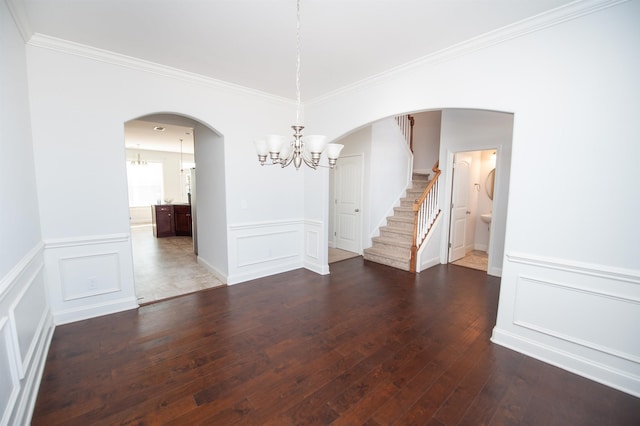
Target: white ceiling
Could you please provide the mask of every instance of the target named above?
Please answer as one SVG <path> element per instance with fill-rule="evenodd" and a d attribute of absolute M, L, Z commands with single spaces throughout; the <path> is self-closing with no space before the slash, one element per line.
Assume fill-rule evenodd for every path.
<path fill-rule="evenodd" d="M 295 99 L 296 0 L 23 0 L 32 31 L 165 65 L 288 98 Z M 461 42 L 568 3 L 573 0 L 301 0 L 301 12 L 302 100 L 309 100 Z"/>
<path fill-rule="evenodd" d="M 174 124 L 167 124 L 166 120 L 131 120 L 125 124 L 125 146 L 131 149 L 152 150 L 156 151 L 177 152 L 182 152 L 188 154 L 194 154 L 194 149 L 193 128 Z M 164 130 L 155 130 L 156 127 Z"/>
<path fill-rule="evenodd" d="M 23 2 L 31 31 L 191 72 L 275 95 L 296 99 L 296 0 L 11 0 Z M 301 70 L 301 95 L 304 102 L 465 41 L 574 1 L 570 0 L 300 0 Z M 193 153 L 193 138 L 189 124 L 161 117 L 151 117 L 126 123 L 125 144 L 129 148 L 179 152 L 179 139 L 183 139 L 183 153 Z M 165 127 L 165 132 L 153 131 L 156 124 Z"/>

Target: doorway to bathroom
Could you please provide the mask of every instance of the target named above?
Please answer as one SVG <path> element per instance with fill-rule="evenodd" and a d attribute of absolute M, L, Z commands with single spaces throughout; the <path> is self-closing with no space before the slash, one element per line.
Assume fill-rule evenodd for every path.
<path fill-rule="evenodd" d="M 457 265 L 485 271 L 488 271 L 491 236 L 491 226 L 493 207 L 493 191 L 496 169 L 496 148 L 487 150 L 458 152 L 454 154 L 452 173 L 451 199 L 448 262 Z"/>

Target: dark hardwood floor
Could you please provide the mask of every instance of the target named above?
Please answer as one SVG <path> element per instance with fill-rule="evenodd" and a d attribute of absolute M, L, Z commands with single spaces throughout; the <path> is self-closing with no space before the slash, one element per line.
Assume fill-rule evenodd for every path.
<path fill-rule="evenodd" d="M 416 275 L 366 261 L 359 257 L 331 264 L 331 275 L 321 276 L 302 269 L 233 286 L 216 288 L 148 305 L 139 309 L 56 327 L 33 417 L 32 425 L 197 425 L 299 425 L 314 424 L 371 425 L 404 424 L 427 425 L 479 424 L 576 425 L 640 425 L 640 399 L 623 393 L 491 343 L 489 337 L 495 321 L 500 281 L 480 271 L 452 265 L 441 265 Z"/>

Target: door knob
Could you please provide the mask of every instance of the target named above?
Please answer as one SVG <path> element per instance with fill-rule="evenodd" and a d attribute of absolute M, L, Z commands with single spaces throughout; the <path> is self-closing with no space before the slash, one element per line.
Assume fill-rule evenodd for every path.
<path fill-rule="evenodd" d="M 356 207 L 355 212 L 359 212 L 359 208 L 358 210 Z"/>
<path fill-rule="evenodd" d="M 466 214 L 469 215 L 472 213 L 470 211 L 466 211 Z"/>

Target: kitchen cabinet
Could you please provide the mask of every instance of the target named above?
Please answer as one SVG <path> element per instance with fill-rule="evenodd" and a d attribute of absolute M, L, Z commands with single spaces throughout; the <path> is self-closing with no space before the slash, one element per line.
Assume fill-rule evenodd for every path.
<path fill-rule="evenodd" d="M 174 218 L 175 236 L 191 236 L 192 234 L 191 205 L 173 205 L 174 213 Z"/>
<path fill-rule="evenodd" d="M 174 213 L 172 205 L 155 205 L 151 206 L 152 212 L 152 224 L 154 236 L 158 238 L 163 237 L 171 236 L 175 235 Z"/>
<path fill-rule="evenodd" d="M 191 206 L 187 204 L 181 204 L 171 205 L 167 204 L 165 205 L 155 205 L 151 206 L 152 212 L 152 219 L 153 235 L 158 238 L 173 236 L 192 236 Z"/>

